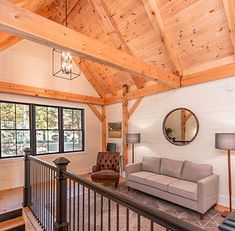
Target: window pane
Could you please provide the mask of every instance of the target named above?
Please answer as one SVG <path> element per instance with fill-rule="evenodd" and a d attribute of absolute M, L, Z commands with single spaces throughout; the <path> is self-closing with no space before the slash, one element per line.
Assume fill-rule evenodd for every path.
<path fill-rule="evenodd" d="M 63 128 L 66 129 L 72 129 L 72 120 L 73 122 L 72 115 L 72 109 L 63 109 Z"/>
<path fill-rule="evenodd" d="M 46 131 L 36 131 L 36 152 L 37 154 L 48 153 L 48 142 L 47 144 L 48 138 L 48 132 Z"/>
<path fill-rule="evenodd" d="M 16 131 L 8 130 L 9 131 L 3 130 L 1 132 L 1 153 L 2 157 L 16 156 Z"/>
<path fill-rule="evenodd" d="M 74 150 L 82 150 L 83 148 L 83 144 L 82 139 L 83 135 L 82 137 L 82 131 L 74 131 Z"/>
<path fill-rule="evenodd" d="M 47 129 L 47 107 L 40 106 L 36 106 L 35 108 L 36 112 L 36 128 L 39 129 Z"/>
<path fill-rule="evenodd" d="M 16 128 L 19 129 L 29 129 L 29 106 L 27 105 L 20 104 L 16 104 Z"/>
<path fill-rule="evenodd" d="M 48 129 L 58 129 L 58 108 L 50 107 L 48 107 Z"/>
<path fill-rule="evenodd" d="M 49 153 L 52 153 L 59 152 L 59 131 L 54 130 L 52 131 L 48 131 L 49 133 Z"/>
<path fill-rule="evenodd" d="M 1 128 L 4 129 L 15 129 L 15 104 L 9 103 L 1 103 Z"/>
<path fill-rule="evenodd" d="M 73 131 L 64 131 L 64 151 L 73 151 Z"/>
<path fill-rule="evenodd" d="M 71 128 L 76 129 L 81 129 L 81 110 L 73 110 L 73 127 Z"/>
<path fill-rule="evenodd" d="M 24 150 L 25 148 L 29 148 L 30 146 L 30 132 L 28 131 L 17 131 L 17 156 L 24 155 Z"/>

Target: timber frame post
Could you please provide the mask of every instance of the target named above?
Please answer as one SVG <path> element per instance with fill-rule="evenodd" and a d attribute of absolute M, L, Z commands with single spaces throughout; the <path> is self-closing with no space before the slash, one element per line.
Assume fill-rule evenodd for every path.
<path fill-rule="evenodd" d="M 128 92 L 128 87 L 129 86 L 125 85 L 123 87 L 123 97 L 122 108 L 122 112 L 123 116 L 122 121 L 123 128 L 122 129 L 123 153 L 124 166 L 126 166 L 128 163 L 128 146 L 126 138 L 126 134 L 128 131 L 128 120 L 129 116 L 128 107 L 128 99 L 127 101 L 126 96 Z"/>

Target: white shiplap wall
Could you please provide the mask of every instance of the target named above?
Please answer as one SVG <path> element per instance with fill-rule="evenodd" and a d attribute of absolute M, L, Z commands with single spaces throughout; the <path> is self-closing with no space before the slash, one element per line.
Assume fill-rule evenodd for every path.
<path fill-rule="evenodd" d="M 152 96 L 145 97 L 136 110 L 129 121 L 129 131 L 140 131 L 142 140 L 141 144 L 137 144 L 135 150 L 135 155 L 136 161 L 141 161 L 143 156 L 157 156 L 166 157 L 174 159 L 187 160 L 200 163 L 208 163 L 214 165 L 214 172 L 220 175 L 219 198 L 219 203 L 227 206 L 228 196 L 227 167 L 227 158 L 226 151 L 216 150 L 214 142 L 216 132 L 235 132 L 235 77 L 226 79 L 198 85 L 174 90 Z M 162 131 L 162 123 L 166 114 L 173 109 L 179 107 L 185 107 L 193 111 L 199 120 L 199 132 L 197 137 L 191 144 L 184 146 L 177 146 L 173 145 L 166 140 Z M 107 121 L 120 120 L 121 112 L 122 109 L 121 104 L 112 105 L 107 108 Z M 235 150 L 232 157 L 233 193 L 235 196 Z M 121 146 L 121 139 L 115 141 Z M 233 198 L 235 207 L 235 198 Z"/>
<path fill-rule="evenodd" d="M 83 75 L 80 77 L 72 81 L 65 80 L 53 77 L 51 73 L 51 48 L 28 41 L 25 40 L 0 53 L 0 81 L 10 82 L 32 86 L 53 89 L 61 91 L 77 93 L 86 95 L 97 96 L 95 91 Z M 39 157 L 51 162 L 62 155 L 70 160 L 69 169 L 77 173 L 86 173 L 91 171 L 91 167 L 95 163 L 97 154 L 101 149 L 101 124 L 98 119 L 86 104 L 77 103 L 39 98 L 10 94 L 0 93 L 0 100 L 6 100 L 10 101 L 32 103 L 48 105 L 63 106 L 79 108 L 85 108 L 85 152 L 62 154 L 58 154 Z M 14 158 L 12 159 L 4 159 L 0 160 L 0 190 L 15 187 L 22 186 L 23 182 L 23 158 Z"/>

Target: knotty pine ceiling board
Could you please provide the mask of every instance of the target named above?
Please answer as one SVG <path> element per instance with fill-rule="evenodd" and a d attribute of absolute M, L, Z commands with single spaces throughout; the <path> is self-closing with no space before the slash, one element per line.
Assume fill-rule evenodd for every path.
<path fill-rule="evenodd" d="M 223 58 L 232 55 L 233 51 L 231 40 L 230 40 L 228 27 L 224 11 L 222 0 L 201 0 L 194 2 L 174 15 L 173 14 L 169 17 L 165 16 L 164 20 L 167 29 L 170 33 L 169 35 L 174 41 L 176 51 L 182 63 L 183 69 L 191 68 L 198 65 Z M 164 6 L 159 10 L 164 12 Z M 173 0 L 172 4 L 176 2 Z M 165 15 L 167 14 L 161 13 Z"/>

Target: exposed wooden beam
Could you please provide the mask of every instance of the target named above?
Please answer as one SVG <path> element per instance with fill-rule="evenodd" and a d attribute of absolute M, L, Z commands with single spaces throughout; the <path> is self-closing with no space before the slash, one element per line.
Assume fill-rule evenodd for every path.
<path fill-rule="evenodd" d="M 145 78 L 156 80 L 165 85 L 175 87 L 180 87 L 180 78 L 172 73 L 160 68 L 154 66 L 143 61 L 142 60 L 115 49 L 100 41 L 89 37 L 65 27 L 29 11 L 16 6 L 4 0 L 2 0 L 0 11 L 0 30 L 10 33 L 15 34 L 27 39 L 46 45 L 60 49 L 66 49 L 79 56 L 108 65 L 121 70 L 126 71 L 132 74 L 140 75 Z"/>
<path fill-rule="evenodd" d="M 105 151 L 106 150 L 106 146 L 107 132 L 107 128 L 106 115 L 106 111 L 105 106 L 102 106 L 102 119 L 103 117 L 102 124 L 102 151 Z"/>
<path fill-rule="evenodd" d="M 151 24 L 153 28 L 157 35 L 160 33 L 164 44 L 167 52 L 171 60 L 174 67 L 178 74 L 182 76 L 182 66 L 178 57 L 175 49 L 173 45 L 174 44 L 172 40 L 170 38 L 167 32 L 165 24 L 163 20 L 159 9 L 157 4 L 157 0 L 142 0 L 143 4 Z"/>
<path fill-rule="evenodd" d="M 234 11 L 235 13 L 235 1 L 233 0 L 223 0 L 223 2 L 225 13 L 227 19 L 230 35 L 233 47 L 233 52 L 235 55 L 235 16 Z"/>
<path fill-rule="evenodd" d="M 19 38 L 21 37 L 13 36 L 9 36 L 9 38 L 1 42 L 0 43 L 0 52 L 1 52 L 16 44 L 23 39 Z"/>
<path fill-rule="evenodd" d="M 157 84 L 150 86 L 146 86 L 146 87 L 142 89 L 138 89 L 133 91 L 129 91 L 126 95 L 126 99 L 130 100 L 142 97 L 156 94 L 162 92 L 170 90 L 172 90 L 172 88 L 171 88 Z M 123 100 L 123 96 L 119 94 L 120 95 L 108 97 L 105 97 L 104 102 L 105 100 L 105 105 L 113 104 L 122 102 Z"/>
<path fill-rule="evenodd" d="M 89 107 L 94 113 L 100 121 L 103 121 L 103 117 L 101 113 L 99 112 L 95 106 L 96 105 L 88 104 L 87 104 Z"/>
<path fill-rule="evenodd" d="M 79 68 L 80 68 L 82 72 L 88 81 L 92 86 L 100 97 L 103 98 L 104 96 L 104 92 L 101 88 L 99 84 L 96 80 L 94 76 L 91 73 L 87 67 L 86 60 L 78 58 L 77 56 L 73 56 L 73 60 L 78 67 Z"/>
<path fill-rule="evenodd" d="M 111 35 L 112 39 L 113 39 L 114 45 L 117 49 L 121 50 L 131 55 L 133 55 L 133 54 L 130 49 L 127 45 L 117 25 L 113 19 L 110 13 L 108 8 L 103 0 L 88 0 L 88 1 L 93 9 L 98 13 L 98 17 L 104 30 L 107 34 Z M 137 88 L 143 88 L 145 84 L 145 80 L 142 78 L 133 75 L 132 79 Z"/>
<path fill-rule="evenodd" d="M 231 63 L 233 64 L 228 64 L 218 67 L 214 68 L 204 71 L 189 75 L 182 78 L 182 83 L 181 81 L 182 86 L 186 86 L 203 83 L 215 80 L 217 80 L 233 76 L 235 75 L 235 63 Z"/>
<path fill-rule="evenodd" d="M 128 116 L 129 120 L 130 118 L 139 105 L 143 98 L 144 97 L 139 97 L 141 98 L 137 98 L 136 102 L 135 102 L 129 111 Z"/>
<path fill-rule="evenodd" d="M 128 131 L 128 99 L 127 101 L 126 96 L 128 91 L 128 87 L 124 87 L 123 92 L 122 110 L 122 136 L 123 154 L 123 159 L 124 165 L 125 167 L 128 163 L 128 146 L 127 142 L 126 135 Z"/>
<path fill-rule="evenodd" d="M 5 82 L 0 82 L 0 92 L 17 94 L 31 96 L 46 98 L 76 102 L 85 103 L 98 105 L 102 105 L 104 104 L 104 100 L 100 98 L 96 97 L 80 95 L 81 94 L 76 94 L 54 90 L 41 88 L 23 85 L 13 83 Z"/>

